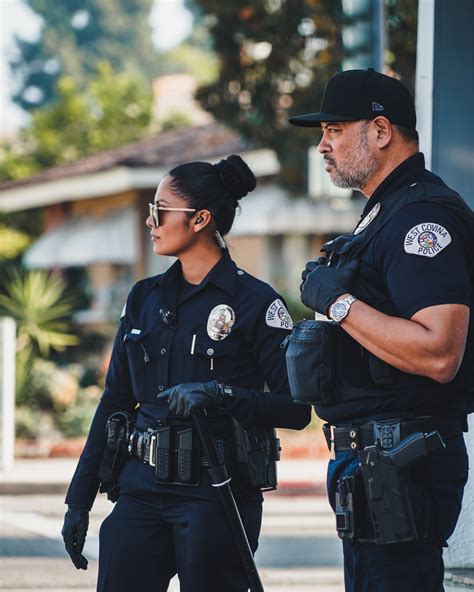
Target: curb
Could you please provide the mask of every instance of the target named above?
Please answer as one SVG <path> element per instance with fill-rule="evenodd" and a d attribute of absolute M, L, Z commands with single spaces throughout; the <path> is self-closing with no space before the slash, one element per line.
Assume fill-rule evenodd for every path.
<path fill-rule="evenodd" d="M 458 585 L 465 589 L 470 589 L 474 590 L 474 569 L 447 569 L 445 575 L 445 581 L 456 586 Z"/>

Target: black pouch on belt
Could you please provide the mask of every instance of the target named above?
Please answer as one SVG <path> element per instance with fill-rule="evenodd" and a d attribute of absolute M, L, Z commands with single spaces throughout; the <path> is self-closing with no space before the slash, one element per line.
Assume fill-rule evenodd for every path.
<path fill-rule="evenodd" d="M 289 338 L 286 354 L 286 362 L 291 393 L 295 402 L 307 404 L 320 403 L 329 403 L 334 402 L 337 380 L 338 337 L 341 330 L 337 323 L 333 321 L 325 321 L 305 320 L 294 324 L 292 333 Z"/>
<path fill-rule="evenodd" d="M 358 540 L 362 542 L 374 542 L 373 530 L 368 511 L 367 502 L 365 496 L 364 485 L 360 474 L 343 477 L 337 481 L 335 500 L 335 505 L 336 527 L 339 538 L 343 539 Z"/>
<path fill-rule="evenodd" d="M 102 460 L 99 469 L 99 477 L 101 481 L 99 490 L 101 493 L 106 492 L 109 500 L 116 501 L 118 494 L 118 490 L 117 485 L 120 473 L 128 457 L 127 450 L 128 442 L 133 429 L 135 418 L 131 413 L 125 412 L 116 412 L 110 416 L 107 421 L 106 428 L 107 439 Z"/>
<path fill-rule="evenodd" d="M 175 426 L 157 429 L 154 433 L 156 440 L 155 480 L 157 483 L 196 486 L 199 484 L 200 468 L 200 450 L 196 435 L 193 428 L 180 428 Z"/>
<path fill-rule="evenodd" d="M 239 466 L 239 475 L 248 486 L 265 491 L 277 489 L 277 476 L 276 463 L 280 458 L 280 441 L 276 436 L 274 428 L 262 428 L 254 427 L 244 428 L 237 420 L 232 419 L 233 438 L 236 460 Z"/>

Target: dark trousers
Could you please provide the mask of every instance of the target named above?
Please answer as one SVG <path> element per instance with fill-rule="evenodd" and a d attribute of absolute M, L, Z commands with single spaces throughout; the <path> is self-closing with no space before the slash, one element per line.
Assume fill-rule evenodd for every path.
<path fill-rule="evenodd" d="M 413 464 L 410 469 L 411 478 L 426 496 L 425 512 L 422 512 L 424 525 L 420 525 L 420 531 L 427 526 L 427 534 L 424 540 L 408 543 L 385 545 L 355 541 L 343 539 L 345 588 L 346 592 L 443 592 L 444 567 L 442 556 L 442 547 L 447 545 L 446 541 L 453 532 L 460 512 L 464 487 L 468 477 L 468 461 L 463 434 L 445 440 L 446 448 L 431 455 Z M 328 492 L 330 502 L 334 510 L 336 485 L 338 479 L 345 476 L 360 474 L 359 460 L 355 454 L 348 452 L 337 453 L 336 459 L 331 461 L 328 468 Z"/>
<path fill-rule="evenodd" d="M 152 592 L 166 592 L 171 578 L 178 572 L 181 592 L 247 592 L 248 586 L 246 576 L 220 499 L 215 496 L 208 499 L 190 498 L 173 495 L 146 494 L 142 495 L 121 495 L 111 513 L 102 523 L 100 534 L 98 592 L 134 592 L 138 590 L 148 590 Z M 262 516 L 262 503 L 260 498 L 237 502 L 252 550 L 257 548 Z"/>

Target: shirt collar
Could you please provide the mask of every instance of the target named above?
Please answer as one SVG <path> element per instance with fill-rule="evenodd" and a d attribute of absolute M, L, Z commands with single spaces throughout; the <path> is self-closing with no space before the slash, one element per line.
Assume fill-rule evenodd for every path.
<path fill-rule="evenodd" d="M 211 283 L 227 292 L 231 295 L 235 295 L 236 283 L 236 265 L 232 260 L 227 249 L 222 249 L 222 256 L 201 282 L 200 287 L 203 288 L 207 283 Z M 158 276 L 153 284 L 165 285 L 177 280 L 181 272 L 181 263 L 178 259 L 168 270 Z"/>
<path fill-rule="evenodd" d="M 425 169 L 425 162 L 423 153 L 419 152 L 404 161 L 399 165 L 384 179 L 371 196 L 367 202 L 362 213 L 363 218 L 374 207 L 376 203 L 381 202 L 385 199 L 390 197 L 394 191 L 401 187 L 420 180 L 424 173 Z"/>

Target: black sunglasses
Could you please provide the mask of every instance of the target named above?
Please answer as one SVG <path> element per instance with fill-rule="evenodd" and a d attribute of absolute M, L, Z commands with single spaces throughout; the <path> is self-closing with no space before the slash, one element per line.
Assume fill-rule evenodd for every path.
<path fill-rule="evenodd" d="M 160 227 L 159 211 L 171 211 L 192 212 L 196 212 L 196 209 L 186 208 L 177 208 L 157 206 L 157 205 L 149 202 L 149 214 L 153 221 L 155 227 Z"/>

